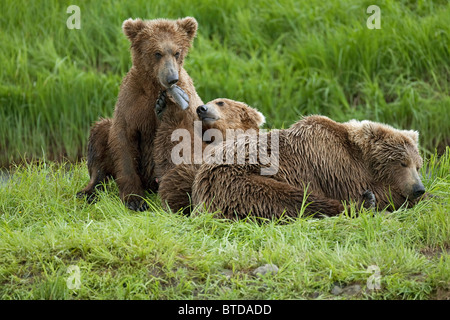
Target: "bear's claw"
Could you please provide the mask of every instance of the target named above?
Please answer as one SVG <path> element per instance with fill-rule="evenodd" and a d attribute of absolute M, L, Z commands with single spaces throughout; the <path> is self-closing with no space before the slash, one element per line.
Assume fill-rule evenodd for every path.
<path fill-rule="evenodd" d="M 132 200 L 125 203 L 128 209 L 135 211 L 141 212 L 145 211 L 149 209 L 148 203 L 142 200 Z"/>
<path fill-rule="evenodd" d="M 172 87 L 164 91 L 160 91 L 157 99 L 155 105 L 155 113 L 160 120 L 166 108 L 167 104 L 166 98 L 167 100 L 167 91 L 169 94 L 173 101 L 183 110 L 187 109 L 189 105 L 189 97 L 187 93 L 182 90 L 179 86 L 173 85 Z"/>
<path fill-rule="evenodd" d="M 364 207 L 367 208 L 375 208 L 376 206 L 376 199 L 374 193 L 370 190 L 366 190 L 363 194 Z"/>
<path fill-rule="evenodd" d="M 160 92 L 156 101 L 155 108 L 155 112 L 158 118 L 160 119 L 166 107 L 166 91 L 160 91 Z"/>

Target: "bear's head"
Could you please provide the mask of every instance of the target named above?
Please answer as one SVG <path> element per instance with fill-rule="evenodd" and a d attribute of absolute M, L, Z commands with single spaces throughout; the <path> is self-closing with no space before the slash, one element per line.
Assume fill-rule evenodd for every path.
<path fill-rule="evenodd" d="M 141 71 L 148 77 L 148 81 L 152 81 L 156 85 L 166 89 L 177 83 L 180 77 L 180 71 L 183 65 L 184 59 L 189 49 L 196 34 L 198 25 L 196 20 L 190 16 L 185 18 L 176 20 L 160 19 L 151 20 L 129 19 L 124 21 L 122 27 L 124 33 L 128 38 L 131 43 L 132 59 L 133 64 L 141 73 Z"/>
<path fill-rule="evenodd" d="M 204 130 L 212 128 L 220 130 L 224 135 L 227 129 L 233 129 L 235 130 L 240 129 L 245 131 L 249 129 L 256 130 L 265 123 L 265 118 L 263 114 L 255 109 L 242 102 L 222 98 L 211 101 L 204 105 L 198 107 L 197 112 L 198 116 L 202 123 Z"/>
<path fill-rule="evenodd" d="M 397 195 L 398 203 L 393 203 L 396 207 L 400 206 L 405 200 L 413 201 L 419 198 L 425 193 L 425 189 L 420 177 L 419 171 L 422 166 L 423 162 L 418 149 L 418 132 L 411 130 L 399 130 L 387 125 L 366 120 L 361 122 L 353 120 L 349 122 L 354 130 L 350 135 L 353 136 L 353 140 L 361 149 L 364 155 L 364 159 L 369 166 L 372 172 L 374 180 L 387 187 L 388 191 L 393 192 Z"/>

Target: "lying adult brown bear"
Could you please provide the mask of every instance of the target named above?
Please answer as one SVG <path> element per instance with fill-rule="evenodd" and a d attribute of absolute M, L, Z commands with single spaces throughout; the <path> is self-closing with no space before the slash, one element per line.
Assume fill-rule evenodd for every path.
<path fill-rule="evenodd" d="M 214 151 L 223 156 L 219 163 L 206 163 L 200 166 L 194 178 L 192 189 L 192 205 L 204 204 L 211 212 L 219 211 L 226 218 L 243 218 L 249 215 L 266 218 L 278 218 L 282 216 L 297 217 L 304 201 L 305 189 L 307 195 L 305 213 L 310 214 L 320 213 L 329 216 L 338 215 L 344 211 L 343 201 L 353 200 L 359 203 L 363 200 L 373 201 L 367 190 L 373 191 L 378 209 L 387 208 L 391 210 L 405 204 L 411 206 L 426 192 L 418 173 L 422 165 L 422 159 L 418 151 L 418 135 L 417 131 L 398 130 L 384 124 L 367 121 L 358 121 L 354 120 L 344 123 L 338 123 L 324 116 L 310 116 L 302 119 L 288 129 L 261 134 L 245 141 L 238 139 L 232 142 L 228 141 Z M 275 155 L 278 170 L 271 175 L 261 175 L 261 171 L 267 167 L 269 154 Z M 267 152 L 259 152 L 256 158 L 245 149 L 261 140 L 268 141 L 259 146 L 267 147 Z M 226 156 L 233 153 L 237 156 L 244 152 L 244 163 L 226 164 Z M 276 141 L 278 150 L 273 147 Z"/>

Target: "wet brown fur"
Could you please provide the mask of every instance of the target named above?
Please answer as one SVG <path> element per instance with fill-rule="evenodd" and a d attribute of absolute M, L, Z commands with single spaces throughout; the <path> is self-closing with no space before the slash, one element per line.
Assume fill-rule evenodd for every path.
<path fill-rule="evenodd" d="M 107 177 L 113 177 L 118 185 L 121 199 L 126 202 L 135 203 L 140 203 L 146 189 L 153 192 L 157 190 L 156 176 L 154 170 L 154 142 L 157 129 L 160 123 L 155 114 L 154 107 L 160 90 L 165 90 L 168 86 L 167 80 L 173 70 L 177 70 L 179 79 L 177 83 L 189 96 L 190 100 L 189 107 L 185 112 L 195 116 L 195 110 L 202 102 L 195 90 L 192 80 L 183 67 L 184 59 L 196 34 L 198 24 L 194 18 L 188 17 L 183 19 L 175 20 L 158 19 L 152 20 L 129 19 L 124 22 L 122 27 L 125 34 L 131 42 L 132 66 L 122 82 L 114 112 L 113 118 L 100 120 L 92 128 L 88 145 L 88 168 L 90 176 L 90 183 L 78 194 L 92 197 L 97 186 Z M 168 99 L 167 104 L 167 110 L 169 115 L 171 110 L 179 108 L 172 100 Z M 158 52 L 161 56 L 157 57 Z"/>
<path fill-rule="evenodd" d="M 211 212 L 217 211 L 226 218 L 243 218 L 249 215 L 266 218 L 278 218 L 283 215 L 297 217 L 302 205 L 305 189 L 309 195 L 306 201 L 309 205 L 305 209 L 306 214 L 321 213 L 330 216 L 340 214 L 344 209 L 343 201 L 351 200 L 360 204 L 364 190 L 371 190 L 375 195 L 377 207 L 392 209 L 392 204 L 396 209 L 403 204 L 412 205 L 414 201 L 408 201 L 413 185 L 421 182 L 416 171 L 422 166 L 422 160 L 418 152 L 418 134 L 414 131 L 398 130 L 383 124 L 366 121 L 352 121 L 345 123 L 338 123 L 326 117 L 320 116 L 310 116 L 304 118 L 288 129 L 275 131 L 279 134 L 279 169 L 276 174 L 269 176 L 260 175 L 261 158 L 257 164 L 208 164 L 202 164 L 196 173 L 192 189 L 192 201 L 194 205 L 204 204 Z M 235 143 L 223 145 L 225 152 L 234 152 Z M 269 139 L 269 153 L 271 144 Z"/>
<path fill-rule="evenodd" d="M 194 137 L 195 133 L 194 128 L 194 119 L 188 114 L 180 112 L 175 112 L 169 117 L 165 118 L 159 128 L 155 142 L 155 158 L 156 170 L 160 185 L 158 192 L 160 196 L 163 207 L 176 212 L 189 206 L 193 180 L 196 172 L 199 167 L 199 164 L 181 164 L 176 166 L 172 163 L 170 154 L 172 149 L 166 146 L 172 146 L 181 142 L 172 142 L 170 136 L 174 129 L 178 129 L 183 128 L 188 130 L 192 139 L 186 142 L 191 145 L 191 159 L 194 160 Z M 223 98 L 219 98 L 207 103 L 208 108 L 210 113 L 216 116 L 218 120 L 211 122 L 202 122 L 202 136 L 209 129 L 216 129 L 221 132 L 221 135 L 226 138 L 226 129 L 239 129 L 245 131 L 252 129 L 256 131 L 264 123 L 265 119 L 263 115 L 255 109 L 250 107 L 245 103 Z M 202 141 L 201 151 L 203 152 L 209 145 L 207 141 Z M 213 141 L 216 146 L 221 141 Z"/>

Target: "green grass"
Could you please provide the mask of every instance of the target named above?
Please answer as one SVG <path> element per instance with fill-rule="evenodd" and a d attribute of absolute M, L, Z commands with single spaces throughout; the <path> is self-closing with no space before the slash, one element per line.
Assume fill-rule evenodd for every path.
<path fill-rule="evenodd" d="M 420 299 L 449 299 L 450 289 L 450 152 L 448 147 L 450 140 L 450 5 L 445 1 L 376 1 L 381 9 L 381 30 L 366 29 L 366 9 L 373 1 L 230 1 L 122 1 L 19 1 L 5 0 L 0 2 L 0 106 L 0 167 L 9 166 L 14 172 L 13 178 L 0 184 L 0 299 L 7 299 Z M 99 117 L 111 117 L 121 80 L 131 66 L 129 44 L 121 30 L 122 21 L 130 17 L 153 18 L 161 17 L 176 18 L 191 15 L 199 21 L 198 35 L 184 65 L 194 81 L 197 91 L 205 102 L 220 96 L 244 101 L 266 114 L 267 128 L 287 127 L 303 115 L 320 113 L 341 122 L 354 118 L 385 122 L 399 128 L 420 130 L 421 153 L 427 158 L 423 171 L 425 185 L 436 197 L 409 210 L 401 209 L 391 214 L 363 211 L 359 217 L 351 218 L 353 212 L 329 219 L 298 219 L 288 224 L 273 222 L 259 224 L 252 221 L 230 222 L 214 218 L 212 212 L 190 217 L 164 213 L 155 194 L 148 197 L 151 210 L 140 214 L 127 210 L 119 200 L 116 184 L 112 182 L 96 204 L 89 205 L 74 196 L 89 180 L 84 156 L 90 127 Z M 66 7 L 75 3 L 81 7 L 81 30 L 66 29 Z M 381 273 L 381 290 L 367 290 L 370 264 L 378 266 Z M 254 277 L 252 270 L 267 263 L 277 264 L 279 271 L 275 276 Z M 81 287 L 72 291 L 67 284 L 69 266 L 80 267 Z M 355 296 L 331 294 L 336 284 L 343 288 L 358 284 L 362 290 Z M 13 165 L 31 159 L 42 159 L 37 164 Z M 69 160 L 58 164 L 52 160 Z"/>
<path fill-rule="evenodd" d="M 392 213 L 364 211 L 357 218 L 352 211 L 337 217 L 322 219 L 297 219 L 285 225 L 275 222 L 259 223 L 248 221 L 231 222 L 214 218 L 212 213 L 203 213 L 189 217 L 163 212 L 156 195 L 149 196 L 150 211 L 135 213 L 125 208 L 118 198 L 116 183 L 111 183 L 96 204 L 88 205 L 74 195 L 88 180 L 86 164 L 62 165 L 49 162 L 17 167 L 13 178 L 0 188 L 0 299 L 449 299 L 450 292 L 450 147 L 445 154 L 442 158 L 435 155 L 426 161 L 423 170 L 425 187 L 437 197 L 420 203 L 410 210 L 400 209 Z M 380 290 L 369 290 L 366 285 L 372 273 L 367 271 L 369 265 L 377 265 L 381 274 Z M 81 287 L 74 290 L 67 288 L 69 266 L 79 266 Z M 279 268 L 277 275 L 253 276 L 253 269 L 268 263 L 276 264 Z M 362 288 L 356 296 L 331 294 L 336 284 L 343 288 L 357 284 Z"/>
<path fill-rule="evenodd" d="M 450 66 L 450 5 L 445 1 L 376 1 L 381 9 L 381 30 L 369 30 L 366 26 L 368 1 L 333 0 L 329 1 L 239 1 L 223 0 L 219 2 L 172 0 L 168 5 L 166 1 L 76 1 L 81 10 L 81 30 L 66 29 L 67 7 L 73 2 L 56 0 L 34 1 L 1 1 L 0 34 L 0 62 L 3 68 L 0 77 L 0 166 L 32 158 L 76 160 L 84 156 L 90 127 L 98 118 L 111 116 L 121 80 L 131 65 L 129 44 L 121 30 L 122 21 L 130 17 L 155 18 L 160 17 L 175 18 L 191 15 L 199 21 L 198 35 L 184 65 L 194 81 L 197 91 L 205 102 L 221 96 L 247 102 L 266 114 L 268 128 L 288 126 L 304 115 L 318 112 L 340 122 L 355 118 L 385 122 L 400 128 L 420 130 L 422 151 L 433 154 L 436 147 L 441 154 L 450 140 Z"/>

